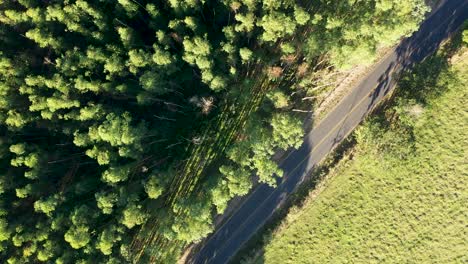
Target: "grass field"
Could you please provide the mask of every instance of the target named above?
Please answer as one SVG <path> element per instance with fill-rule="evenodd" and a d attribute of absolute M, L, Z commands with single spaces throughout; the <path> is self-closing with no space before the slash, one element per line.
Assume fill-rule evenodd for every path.
<path fill-rule="evenodd" d="M 418 94 L 412 97 L 403 94 L 394 104 L 377 118 L 369 121 L 356 131 L 357 144 L 349 157 L 341 161 L 322 185 L 323 189 L 319 194 L 310 195 L 301 208 L 293 208 L 277 230 L 267 236 L 266 245 L 252 261 L 258 263 L 468 263 L 468 151 L 468 90 L 466 85 L 468 78 L 468 55 L 464 47 L 452 60 L 452 64 L 446 64 L 446 53 L 424 63 L 400 85 Z"/>

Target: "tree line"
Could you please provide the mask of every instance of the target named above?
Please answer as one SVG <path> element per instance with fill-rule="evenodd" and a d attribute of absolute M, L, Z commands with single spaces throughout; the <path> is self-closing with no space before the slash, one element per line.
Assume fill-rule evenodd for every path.
<path fill-rule="evenodd" d="M 135 259 L 130 245 L 139 227 L 155 217 L 163 228 L 158 231 L 173 243 L 198 241 L 212 230 L 212 215 L 224 211 L 229 200 L 250 190 L 252 173 L 256 173 L 261 181 L 273 185 L 282 172 L 270 158 L 276 150 L 299 146 L 302 141 L 302 119 L 290 111 L 296 97 L 290 95 L 300 89 L 295 83 L 301 78 L 297 73 L 298 64 L 312 65 L 324 57 L 330 66 L 344 68 L 368 62 L 380 45 L 389 45 L 416 29 L 427 9 L 421 0 L 404 1 L 300 1 L 244 0 L 240 1 L 156 0 L 72 0 L 60 1 L 7 0 L 0 3 L 0 151 L 0 261 L 8 263 L 126 263 Z M 176 206 L 191 217 L 177 218 L 173 208 L 167 209 L 165 202 L 170 193 L 169 186 L 178 175 L 178 169 L 190 155 L 187 149 L 198 142 L 201 131 L 220 115 L 223 102 L 248 101 L 257 79 L 264 74 L 271 85 L 262 90 L 261 103 L 226 149 L 226 158 L 218 163 L 217 172 L 202 179 L 199 185 L 208 190 L 194 199 L 182 199 Z M 170 262 L 174 256 L 158 260 Z"/>

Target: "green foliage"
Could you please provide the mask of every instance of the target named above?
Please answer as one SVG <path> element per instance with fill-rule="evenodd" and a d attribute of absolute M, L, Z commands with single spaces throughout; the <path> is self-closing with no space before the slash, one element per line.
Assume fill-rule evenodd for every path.
<path fill-rule="evenodd" d="M 106 120 L 102 124 L 97 127 L 93 127 L 89 129 L 89 138 L 93 141 L 100 142 L 98 141 L 108 142 L 112 146 L 119 146 L 135 144 L 137 139 L 144 131 L 144 127 L 134 128 L 130 126 L 131 118 L 129 113 L 125 113 L 121 116 L 117 116 L 114 114 L 110 114 L 106 116 Z"/>
<path fill-rule="evenodd" d="M 25 198 L 29 196 L 31 194 L 32 190 L 32 185 L 30 184 L 28 184 L 21 188 L 17 188 L 15 189 L 16 197 L 21 198 Z"/>
<path fill-rule="evenodd" d="M 282 13 L 277 12 L 273 12 L 269 14 L 264 16 L 263 16 L 261 20 L 258 24 L 263 28 L 264 32 L 261 37 L 261 40 L 274 42 L 275 41 L 282 37 L 288 36 L 293 34 L 296 28 L 296 24 L 291 18 L 286 15 Z"/>
<path fill-rule="evenodd" d="M 270 156 L 265 154 L 262 152 L 257 152 L 252 161 L 252 166 L 256 171 L 256 173 L 259 178 L 259 182 L 265 183 L 273 187 L 277 186 L 276 185 L 276 180 L 275 176 L 279 177 L 283 177 L 283 172 L 278 166 L 276 162 L 272 161 Z"/>
<path fill-rule="evenodd" d="M 395 3 L 388 1 L 355 4 L 348 1 L 307 4 L 296 1 L 224 1 L 172 0 L 165 4 L 129 0 L 109 1 L 43 1 L 19 0 L 0 2 L 0 192 L 0 260 L 9 263 L 119 263 L 148 261 L 173 263 L 184 242 L 198 241 L 212 231 L 212 214 L 215 208 L 221 214 L 230 199 L 247 193 L 252 185 L 251 175 L 257 173 L 260 181 L 273 185 L 282 172 L 272 158 L 276 150 L 298 146 L 302 136 L 300 117 L 292 117 L 286 111 L 291 108 L 301 91 L 292 91 L 297 69 L 293 58 L 315 59 L 328 53 L 333 65 L 359 62 L 374 51 L 379 42 L 388 43 L 415 29 L 425 8 L 416 0 Z M 221 169 L 212 178 L 203 176 L 206 167 Z M 277 70 L 272 81 L 267 75 L 270 68 Z M 180 201 L 181 197 L 192 197 L 191 201 Z M 157 248 L 158 253 L 152 252 L 149 247 Z M 368 31 L 377 27 L 377 34 Z"/>
<path fill-rule="evenodd" d="M 110 193 L 100 192 L 95 194 L 95 196 L 97 203 L 97 207 L 102 210 L 103 214 L 111 214 L 114 206 L 117 201 L 117 194 L 113 193 Z"/>
<path fill-rule="evenodd" d="M 211 194 L 213 198 L 213 203 L 216 207 L 218 214 L 223 213 L 227 206 L 228 201 L 230 201 L 233 197 L 246 195 L 251 188 L 252 187 L 252 183 L 250 179 L 250 173 L 248 170 L 241 168 L 236 169 L 231 166 L 221 166 L 219 170 L 223 176 L 217 186 L 211 190 Z"/>
<path fill-rule="evenodd" d="M 9 228 L 8 227 L 8 223 L 6 219 L 2 217 L 1 219 L 0 217 L 0 242 L 3 241 L 8 240 L 10 238 L 11 232 Z"/>
<path fill-rule="evenodd" d="M 56 245 L 53 245 L 51 241 L 46 241 L 42 246 L 42 248 L 39 248 L 37 251 L 37 260 L 46 262 L 45 261 L 49 260 L 55 256 L 54 251 L 56 251 L 57 247 Z"/>
<path fill-rule="evenodd" d="M 206 202 L 208 200 L 198 200 L 194 199 L 191 201 L 187 200 L 179 202 L 175 208 L 178 210 L 183 209 L 188 211 L 187 217 L 174 219 L 174 222 L 171 228 L 173 232 L 175 232 L 178 240 L 188 242 L 195 242 L 199 241 L 210 233 L 211 233 L 213 228 L 212 224 L 211 209 L 211 204 Z"/>
<path fill-rule="evenodd" d="M 10 151 L 11 152 L 17 154 L 15 155 L 20 155 L 24 154 L 26 150 L 25 151 L 26 147 L 24 143 L 23 144 L 19 144 L 11 145 L 9 149 Z"/>
<path fill-rule="evenodd" d="M 122 224 L 126 226 L 126 227 L 130 229 L 134 227 L 135 226 L 143 224 L 144 222 L 148 217 L 148 216 L 143 210 L 141 205 L 131 204 L 127 206 L 127 207 L 123 212 Z"/>
<path fill-rule="evenodd" d="M 144 185 L 145 190 L 149 198 L 153 199 L 157 199 L 164 191 L 164 186 L 163 179 L 159 178 L 158 175 L 152 175 L 146 182 Z"/>
<path fill-rule="evenodd" d="M 39 200 L 34 203 L 34 208 L 36 212 L 40 212 L 50 215 L 50 213 L 54 211 L 57 206 L 59 201 L 57 196 L 53 196 L 55 197 L 50 197 L 46 199 L 42 200 Z"/>
<path fill-rule="evenodd" d="M 273 131 L 272 135 L 275 142 L 280 148 L 285 149 L 292 147 L 299 148 L 302 143 L 302 137 L 303 133 L 302 124 L 301 120 L 290 115 L 280 113 L 282 114 L 275 114 L 272 119 L 271 124 Z"/>
<path fill-rule="evenodd" d="M 275 108 L 279 108 L 279 109 L 288 107 L 290 103 L 289 100 L 289 99 L 282 91 L 278 90 L 276 90 L 269 92 L 267 95 L 268 99 L 270 99 L 275 107 Z"/>
<path fill-rule="evenodd" d="M 251 185 L 251 181 L 249 181 L 250 174 L 247 170 L 241 169 L 235 170 L 231 167 L 221 166 L 219 171 L 226 177 L 227 183 L 227 187 L 232 197 L 238 195 L 236 196 L 241 196 L 247 194 L 250 189 Z"/>
<path fill-rule="evenodd" d="M 110 184 L 114 184 L 128 179 L 130 172 L 130 167 L 126 166 L 124 167 L 120 166 L 118 167 L 111 167 L 103 173 L 102 178 L 104 182 L 106 182 Z"/>
<path fill-rule="evenodd" d="M 463 25 L 462 26 L 461 39 L 462 43 L 466 46 L 468 45 L 468 22 L 465 21 Z"/>
<path fill-rule="evenodd" d="M 309 56 L 314 57 L 324 51 L 328 52 L 330 57 L 330 63 L 336 67 L 346 69 L 358 64 L 370 64 L 374 59 L 377 47 L 382 46 L 389 46 L 395 44 L 402 36 L 406 36 L 415 31 L 429 9 L 425 5 L 424 1 L 418 0 L 400 2 L 391 0 L 385 0 L 381 1 L 372 1 L 356 5 L 351 1 L 342 1 L 338 2 L 334 5 L 328 5 L 315 15 L 311 22 L 313 29 L 318 33 L 309 35 L 307 46 Z"/>
<path fill-rule="evenodd" d="M 283 173 L 275 161 L 271 160 L 275 150 L 279 148 L 285 150 L 291 147 L 298 148 L 302 142 L 303 131 L 302 126 L 302 121 L 286 113 L 275 113 L 268 122 L 271 124 L 272 130 L 270 131 L 262 127 L 257 125 L 260 121 L 254 118 L 247 125 L 244 133 L 249 135 L 247 140 L 233 145 L 227 152 L 227 156 L 241 168 L 245 168 L 254 171 L 259 178 L 260 182 L 268 184 L 272 186 L 276 186 L 276 177 L 282 177 Z M 220 171 L 226 175 L 230 174 L 226 168 Z M 237 172 L 241 175 L 244 174 Z"/>
<path fill-rule="evenodd" d="M 120 240 L 120 238 L 117 233 L 117 232 L 113 226 L 110 227 L 105 229 L 104 230 L 101 234 L 100 234 L 98 239 L 97 246 L 96 247 L 105 255 L 109 255 L 112 253 L 112 249 L 114 246 L 116 242 Z"/>
<path fill-rule="evenodd" d="M 139 6 L 134 2 L 129 0 L 118 0 L 119 4 L 122 5 L 125 10 L 128 14 L 130 16 L 134 16 L 137 14 Z"/>
<path fill-rule="evenodd" d="M 284 54 L 291 54 L 295 53 L 296 50 L 295 50 L 294 46 L 290 43 L 282 43 L 281 45 L 281 49 Z"/>
<path fill-rule="evenodd" d="M 148 65 L 148 64 L 151 60 L 151 56 L 149 54 L 142 50 L 130 50 L 128 54 L 129 58 L 128 65 L 134 68 L 130 68 L 130 72 L 135 72 L 137 68 L 142 68 Z"/>
<path fill-rule="evenodd" d="M 300 7 L 297 7 L 296 5 L 294 12 L 295 19 L 298 24 L 301 25 L 305 25 L 309 20 L 310 19 L 310 15 L 305 10 Z"/>
<path fill-rule="evenodd" d="M 235 15 L 235 18 L 238 22 L 240 22 L 235 25 L 235 30 L 238 32 L 250 32 L 254 29 L 255 25 L 255 21 L 256 19 L 254 15 L 255 14 L 249 13 L 245 14 L 239 13 Z"/>
<path fill-rule="evenodd" d="M 212 66 L 212 62 L 209 58 L 211 47 L 208 41 L 203 38 L 198 37 L 193 39 L 185 39 L 183 42 L 185 53 L 184 58 L 188 63 L 196 65 L 202 70 L 210 69 Z"/>
<path fill-rule="evenodd" d="M 239 50 L 239 54 L 243 62 L 246 62 L 252 59 L 253 52 L 247 48 L 242 48 Z"/>
<path fill-rule="evenodd" d="M 89 228 L 85 226 L 73 226 L 66 232 L 64 237 L 65 241 L 69 243 L 72 248 L 77 249 L 81 248 L 87 245 L 91 239 L 91 237 L 89 233 Z"/>

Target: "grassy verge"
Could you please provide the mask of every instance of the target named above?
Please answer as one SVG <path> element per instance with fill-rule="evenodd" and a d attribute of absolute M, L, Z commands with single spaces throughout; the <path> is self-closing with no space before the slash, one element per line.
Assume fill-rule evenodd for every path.
<path fill-rule="evenodd" d="M 464 231 L 468 217 L 466 213 L 466 202 L 467 170 L 465 148 L 468 143 L 468 126 L 466 81 L 468 77 L 466 47 L 452 57 L 453 43 L 449 43 L 446 48 L 417 67 L 402 80 L 399 92 L 391 106 L 376 118 L 369 121 L 354 134 L 358 142 L 352 152 L 352 156 L 348 155 L 333 168 L 323 182 L 320 194 L 316 190 L 306 196 L 298 206 L 292 208 L 285 219 L 276 222 L 247 246 L 246 252 L 257 244 L 264 247 L 244 256 L 244 261 L 251 263 L 343 263 L 347 262 L 368 263 L 390 262 L 395 263 L 459 263 L 466 261 L 466 250 L 467 239 Z"/>

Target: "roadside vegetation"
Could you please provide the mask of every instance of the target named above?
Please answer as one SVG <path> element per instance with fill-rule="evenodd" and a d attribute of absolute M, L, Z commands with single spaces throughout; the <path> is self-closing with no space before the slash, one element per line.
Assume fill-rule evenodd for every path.
<path fill-rule="evenodd" d="M 273 185 L 282 172 L 271 158 L 276 151 L 300 146 L 303 134 L 303 121 L 313 108 L 313 98 L 324 87 L 321 78 L 336 69 L 351 69 L 353 65 L 371 63 L 379 47 L 393 45 L 402 37 L 416 30 L 428 9 L 422 0 L 400 1 L 387 0 L 369 1 L 283 1 L 231 0 L 219 1 L 81 0 L 61 1 L 5 0 L 0 5 L 0 263 L 34 263 L 38 262 L 79 263 L 175 262 L 181 251 L 187 244 L 199 241 L 213 230 L 212 217 L 222 213 L 233 197 L 247 194 L 253 185 L 252 175 L 256 174 L 260 182 Z"/>
<path fill-rule="evenodd" d="M 292 208 L 276 228 L 263 232 L 263 239 L 258 240 L 254 251 L 244 255 L 244 263 L 448 263 L 461 263 L 466 261 L 466 246 L 468 242 L 465 231 L 468 218 L 466 211 L 468 182 L 467 177 L 466 151 L 468 135 L 468 93 L 466 85 L 468 81 L 468 34 L 466 30 L 442 47 L 438 53 L 419 64 L 412 70 L 404 74 L 390 103 L 357 129 L 353 135 L 354 147 L 346 152 L 345 156 L 307 196 L 301 205 Z"/>

